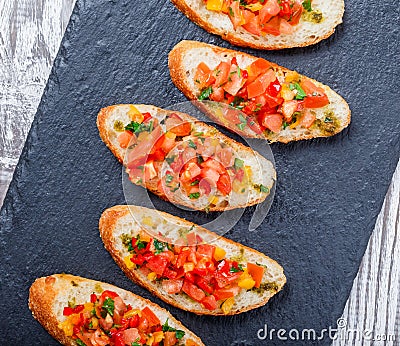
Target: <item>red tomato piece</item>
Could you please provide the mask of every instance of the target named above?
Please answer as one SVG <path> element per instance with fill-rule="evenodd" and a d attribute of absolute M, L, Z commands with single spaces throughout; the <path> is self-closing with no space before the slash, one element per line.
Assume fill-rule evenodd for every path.
<path fill-rule="evenodd" d="M 211 260 L 213 258 L 215 250 L 215 246 L 207 244 L 201 244 L 197 246 L 197 255 L 204 257 Z"/>
<path fill-rule="evenodd" d="M 126 149 L 129 145 L 133 137 L 134 136 L 132 132 L 128 131 L 123 131 L 118 137 L 118 141 L 121 148 Z"/>
<path fill-rule="evenodd" d="M 168 117 L 165 122 L 167 130 L 173 133 L 178 136 L 186 136 L 190 134 L 192 127 L 191 123 L 178 119 L 174 117 Z"/>
<path fill-rule="evenodd" d="M 150 327 L 152 326 L 159 325 L 160 323 L 160 321 L 158 317 L 147 307 L 145 307 L 142 311 L 142 317 L 146 318 L 148 322 Z"/>
<path fill-rule="evenodd" d="M 130 345 L 136 341 L 136 340 L 140 339 L 140 335 L 139 334 L 138 329 L 134 328 L 130 328 L 128 329 L 123 331 L 122 334 L 122 338 L 124 342 L 124 344 Z"/>
<path fill-rule="evenodd" d="M 166 268 L 168 264 L 168 260 L 164 257 L 158 256 L 159 255 L 155 255 L 154 257 L 149 260 L 146 264 L 146 267 L 150 269 L 151 271 L 155 272 L 158 276 L 162 276 L 164 271 Z"/>
<path fill-rule="evenodd" d="M 318 87 L 312 82 L 309 80 L 305 79 L 301 81 L 300 85 L 307 95 L 304 100 L 304 106 L 307 108 L 320 108 L 325 106 L 329 104 L 330 103 L 328 98 L 323 88 Z"/>
<path fill-rule="evenodd" d="M 243 25 L 243 28 L 247 31 L 254 35 L 259 36 L 261 35 L 262 29 L 260 25 L 259 18 L 255 15 L 252 17 L 245 18 L 246 24 Z M 250 11 L 246 11 L 246 12 L 250 12 L 251 13 Z"/>
<path fill-rule="evenodd" d="M 227 195 L 231 192 L 232 188 L 232 185 L 230 177 L 228 174 L 221 174 L 217 183 L 217 187 L 218 189 L 222 194 L 226 196 Z"/>
<path fill-rule="evenodd" d="M 264 114 L 260 115 L 259 120 L 263 126 L 276 133 L 280 132 L 283 123 L 283 119 L 281 115 L 279 114 Z"/>
<path fill-rule="evenodd" d="M 166 346 L 173 346 L 177 343 L 176 332 L 172 332 L 168 331 L 170 332 L 165 332 L 164 335 L 163 345 Z"/>
<path fill-rule="evenodd" d="M 199 288 L 188 280 L 185 280 L 182 287 L 182 291 L 186 293 L 188 296 L 197 301 L 201 302 L 205 297 L 205 293 Z"/>
<path fill-rule="evenodd" d="M 73 308 L 69 307 L 64 307 L 63 311 L 63 315 L 65 316 L 69 316 L 73 314 L 74 312 Z"/>
<path fill-rule="evenodd" d="M 212 294 L 214 290 L 213 286 L 205 280 L 200 277 L 199 276 L 196 280 L 196 282 L 197 286 L 201 288 L 201 289 L 207 293 Z"/>
<path fill-rule="evenodd" d="M 267 71 L 271 66 L 271 65 L 267 60 L 260 58 L 259 58 L 249 65 L 248 69 L 250 74 L 254 76 L 257 76 Z"/>
<path fill-rule="evenodd" d="M 279 30 L 281 34 L 283 34 L 290 35 L 294 33 L 294 29 L 292 25 L 289 23 L 288 23 L 286 19 L 282 18 L 280 19 L 280 23 Z"/>
<path fill-rule="evenodd" d="M 220 288 L 215 290 L 214 292 L 214 296 L 215 296 L 217 300 L 224 300 L 230 298 L 230 297 L 234 297 L 239 294 L 240 290 L 240 287 L 236 285 L 234 285 L 230 287 Z"/>
<path fill-rule="evenodd" d="M 231 65 L 228 82 L 225 83 L 222 87 L 225 91 L 234 96 L 236 95 L 245 83 L 246 82 L 242 75 L 241 70 L 237 65 Z"/>
<path fill-rule="evenodd" d="M 205 297 L 201 302 L 204 307 L 209 310 L 214 310 L 218 308 L 218 305 L 216 299 L 213 295 L 212 295 Z"/>
<path fill-rule="evenodd" d="M 299 125 L 306 128 L 310 128 L 316 119 L 316 115 L 309 110 L 306 110 L 302 116 L 300 120 Z"/>
<path fill-rule="evenodd" d="M 258 288 L 259 288 L 264 274 L 264 267 L 254 264 L 249 262 L 248 264 L 247 262 L 247 268 L 248 272 L 252 277 L 255 282 L 255 287 Z"/>
<path fill-rule="evenodd" d="M 280 10 L 281 10 L 279 4 L 277 0 L 268 0 L 263 7 L 259 12 L 259 15 L 260 23 L 263 24 L 267 23 L 271 18 L 279 14 Z"/>
<path fill-rule="evenodd" d="M 198 66 L 196 70 L 195 76 L 195 80 L 198 84 L 200 88 L 201 89 L 202 89 L 211 85 L 215 82 L 215 78 L 216 77 L 212 76 L 212 72 L 207 65 L 203 62 L 201 62 Z"/>
<path fill-rule="evenodd" d="M 217 102 L 221 102 L 223 101 L 225 96 L 225 92 L 223 88 L 221 87 L 217 87 L 219 88 L 214 88 L 213 91 L 210 96 L 210 100 Z"/>
<path fill-rule="evenodd" d="M 269 95 L 274 96 L 272 97 L 277 97 L 281 90 L 281 85 L 278 79 L 275 79 L 274 81 L 270 83 L 267 90 Z"/>
<path fill-rule="evenodd" d="M 232 1 L 230 5 L 228 14 L 231 21 L 233 25 L 235 30 L 242 24 L 243 17 L 242 12 L 242 11 L 240 8 L 240 2 L 238 1 Z"/>
<path fill-rule="evenodd" d="M 215 79 L 214 85 L 218 88 L 220 87 L 228 81 L 229 74 L 231 66 L 228 62 L 219 62 L 221 63 L 217 66 L 213 72 Z"/>
<path fill-rule="evenodd" d="M 162 280 L 162 286 L 165 291 L 170 294 L 175 294 L 180 292 L 182 288 L 184 279 L 174 279 L 172 280 Z"/>
<path fill-rule="evenodd" d="M 262 31 L 268 34 L 270 34 L 274 36 L 279 36 L 280 34 L 280 23 L 281 19 L 278 17 L 273 17 L 270 21 L 262 26 Z"/>
<path fill-rule="evenodd" d="M 95 303 L 97 300 L 97 295 L 93 293 L 93 294 L 90 295 L 90 301 L 91 303 Z"/>

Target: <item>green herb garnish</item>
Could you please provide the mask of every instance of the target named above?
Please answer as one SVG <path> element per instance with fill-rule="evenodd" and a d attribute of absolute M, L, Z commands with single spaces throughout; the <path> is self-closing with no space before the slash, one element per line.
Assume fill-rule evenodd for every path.
<path fill-rule="evenodd" d="M 166 321 L 162 327 L 162 331 L 165 332 L 175 332 L 176 334 L 176 338 L 178 339 L 182 339 L 185 334 L 185 332 L 181 330 L 178 330 L 174 328 L 169 326 L 168 323 L 168 317 Z"/>
<path fill-rule="evenodd" d="M 167 244 L 163 242 L 161 242 L 156 239 L 154 239 L 154 244 L 155 250 L 156 248 L 155 254 L 159 254 L 163 252 Z"/>
<path fill-rule="evenodd" d="M 166 174 L 166 183 L 169 184 L 172 182 L 174 177 L 172 177 L 174 176 L 170 174 Z"/>
<path fill-rule="evenodd" d="M 198 192 L 194 192 L 196 193 L 190 193 L 189 196 L 190 199 L 198 199 L 200 197 L 200 193 Z"/>
<path fill-rule="evenodd" d="M 188 145 L 188 146 L 194 149 L 197 149 L 197 147 L 195 143 L 190 139 L 189 138 Z"/>
<path fill-rule="evenodd" d="M 231 273 L 235 273 L 239 272 L 244 271 L 242 265 L 240 264 L 239 263 L 237 267 L 231 267 L 230 270 Z"/>
<path fill-rule="evenodd" d="M 165 159 L 170 166 L 175 160 L 177 156 L 178 155 L 173 155 L 169 157 L 166 157 Z"/>
<path fill-rule="evenodd" d="M 199 184 L 199 180 L 196 179 L 196 180 L 191 183 L 191 184 L 189 185 L 194 186 Z"/>
<path fill-rule="evenodd" d="M 209 97 L 213 91 L 212 86 L 210 86 L 208 87 L 202 91 L 199 97 L 197 98 L 201 101 L 209 98 Z"/>
<path fill-rule="evenodd" d="M 105 318 L 107 314 L 107 313 L 111 316 L 115 315 L 114 314 L 114 302 L 112 298 L 106 298 L 102 306 L 102 309 L 101 314 L 103 318 Z"/>
<path fill-rule="evenodd" d="M 82 346 L 86 346 L 86 345 L 82 340 L 78 339 L 74 340 L 76 341 L 77 345 Z"/>
<path fill-rule="evenodd" d="M 311 0 L 304 0 L 302 4 L 303 8 L 309 12 L 311 12 L 312 11 Z"/>
<path fill-rule="evenodd" d="M 244 164 L 244 161 L 238 158 L 235 158 L 234 165 L 235 170 L 239 170 L 239 169 L 243 168 Z"/>
<path fill-rule="evenodd" d="M 131 123 L 125 126 L 125 130 L 134 133 L 138 130 L 141 124 L 137 122 L 132 121 Z"/>
<path fill-rule="evenodd" d="M 290 90 L 296 90 L 297 92 L 295 98 L 297 100 L 303 100 L 307 95 L 300 85 L 297 83 L 290 83 L 289 88 L 290 86 Z"/>

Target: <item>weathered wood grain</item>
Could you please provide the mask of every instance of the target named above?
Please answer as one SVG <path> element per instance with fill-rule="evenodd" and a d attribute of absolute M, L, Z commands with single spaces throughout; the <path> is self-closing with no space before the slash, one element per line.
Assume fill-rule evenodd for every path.
<path fill-rule="evenodd" d="M 76 0 L 0 0 L 0 206 L 3 199 L 46 83 L 55 56 L 74 4 Z M 400 345 L 400 237 L 397 233 L 400 227 L 400 163 L 399 163 L 365 255 L 342 317 L 346 321 L 348 329 L 358 330 L 360 334 L 365 330 L 370 330 L 375 338 L 380 335 L 395 335 L 397 341 L 386 341 L 368 340 L 368 335 L 361 338 L 351 331 L 349 337 L 340 337 L 332 345 Z"/>

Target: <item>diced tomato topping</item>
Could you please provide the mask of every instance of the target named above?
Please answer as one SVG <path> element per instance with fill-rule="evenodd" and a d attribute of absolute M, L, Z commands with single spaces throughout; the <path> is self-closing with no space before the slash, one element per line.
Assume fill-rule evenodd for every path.
<path fill-rule="evenodd" d="M 186 293 L 188 296 L 197 301 L 201 302 L 205 297 L 205 293 L 199 288 L 191 282 L 189 280 L 185 279 L 182 287 L 182 291 Z"/>
<path fill-rule="evenodd" d="M 303 79 L 300 84 L 300 85 L 307 95 L 304 100 L 304 106 L 307 108 L 320 108 L 325 106 L 329 104 L 329 100 L 326 94 L 325 93 L 323 88 L 317 87 L 314 83 L 307 79 Z"/>
<path fill-rule="evenodd" d="M 205 280 L 200 277 L 198 277 L 196 281 L 197 286 L 201 288 L 201 289 L 207 293 L 212 294 L 214 290 L 213 286 Z"/>
<path fill-rule="evenodd" d="M 156 273 L 157 275 L 162 276 L 164 271 L 166 268 L 168 264 L 168 260 L 163 257 L 155 255 L 155 256 L 147 261 L 146 267 L 147 267 L 152 271 Z"/>
<path fill-rule="evenodd" d="M 63 315 L 65 316 L 69 316 L 73 314 L 74 313 L 74 309 L 70 307 L 64 307 L 63 311 Z"/>
<path fill-rule="evenodd" d="M 90 301 L 91 303 L 95 303 L 97 300 L 97 295 L 93 293 L 93 294 L 90 295 Z"/>
<path fill-rule="evenodd" d="M 207 244 L 202 244 L 197 246 L 197 255 L 204 257 L 208 259 L 212 259 L 214 255 L 215 250 L 215 246 L 214 246 Z"/>
<path fill-rule="evenodd" d="M 260 11 L 259 13 L 260 23 L 263 24 L 267 23 L 274 16 L 278 15 L 281 9 L 277 0 L 268 0 Z"/>
<path fill-rule="evenodd" d="M 172 332 L 168 331 L 170 332 L 165 332 L 164 335 L 163 345 L 166 346 L 172 346 L 176 344 L 177 343 L 176 332 Z"/>
<path fill-rule="evenodd" d="M 228 81 L 230 69 L 231 65 L 227 62 L 221 62 L 216 68 L 213 73 L 214 73 L 215 79 L 214 85 L 218 88 L 220 87 Z M 215 89 L 214 92 L 215 94 Z"/>
<path fill-rule="evenodd" d="M 165 291 L 170 294 L 175 294 L 180 292 L 182 288 L 184 279 L 171 279 L 169 280 L 163 280 L 162 282 L 162 286 Z"/>
<path fill-rule="evenodd" d="M 281 115 L 279 114 L 262 114 L 259 118 L 259 120 L 262 124 L 264 126 L 273 132 L 277 133 L 280 132 L 283 123 L 283 119 Z"/>
<path fill-rule="evenodd" d="M 218 308 L 218 305 L 216 299 L 213 295 L 212 295 L 205 297 L 201 302 L 204 307 L 209 310 L 214 310 Z"/>
<path fill-rule="evenodd" d="M 228 174 L 221 174 L 217 183 L 217 187 L 218 189 L 222 194 L 226 196 L 227 195 L 231 192 L 232 188 L 232 185 L 230 177 Z"/>
<path fill-rule="evenodd" d="M 150 327 L 155 325 L 159 325 L 160 323 L 160 321 L 158 317 L 154 314 L 152 310 L 147 307 L 145 307 L 142 311 L 142 317 L 146 318 L 148 322 Z"/>
<path fill-rule="evenodd" d="M 215 290 L 214 295 L 215 296 L 217 300 L 224 300 L 237 295 L 240 291 L 240 287 L 236 285 L 236 286 L 227 287 L 221 288 Z"/>
<path fill-rule="evenodd" d="M 118 137 L 118 141 L 121 148 L 126 149 L 129 145 L 133 137 L 134 136 L 132 132 L 128 131 L 123 131 Z"/>
<path fill-rule="evenodd" d="M 300 120 L 299 125 L 306 128 L 310 128 L 316 119 L 316 117 L 315 113 L 311 112 L 310 110 L 306 110 L 302 115 L 301 119 Z"/>
<path fill-rule="evenodd" d="M 268 94 L 274 97 L 277 97 L 281 90 L 281 85 L 278 79 L 275 79 L 274 81 L 269 84 L 268 89 Z"/>
<path fill-rule="evenodd" d="M 202 89 L 211 85 L 215 82 L 215 78 L 216 77 L 212 76 L 212 72 L 207 65 L 203 62 L 201 62 L 196 69 L 195 78 L 196 83 L 198 84 L 200 89 Z"/>
<path fill-rule="evenodd" d="M 255 282 L 255 287 L 258 288 L 260 287 L 264 273 L 264 267 L 254 264 L 249 262 L 248 264 L 247 262 L 247 268 L 248 272 L 252 277 Z"/>
<path fill-rule="evenodd" d="M 274 36 L 279 36 L 280 34 L 280 23 L 281 19 L 278 17 L 273 17 L 270 21 L 263 25 L 262 30 L 264 32 L 268 34 L 270 34 Z"/>
<path fill-rule="evenodd" d="M 192 129 L 192 127 L 190 123 L 176 117 L 172 117 L 170 116 L 166 119 L 165 123 L 167 130 L 173 133 L 178 136 L 185 136 L 189 135 Z"/>

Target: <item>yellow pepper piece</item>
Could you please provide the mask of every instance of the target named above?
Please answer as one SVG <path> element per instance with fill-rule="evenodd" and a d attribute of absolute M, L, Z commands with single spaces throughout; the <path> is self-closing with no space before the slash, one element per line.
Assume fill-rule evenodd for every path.
<path fill-rule="evenodd" d="M 249 290 L 253 288 L 255 284 L 255 281 L 251 278 L 246 278 L 242 280 L 241 280 L 238 282 L 238 286 L 247 290 Z"/>
<path fill-rule="evenodd" d="M 131 105 L 129 106 L 129 110 L 127 113 L 131 120 L 138 123 L 142 123 L 144 119 L 144 117 L 142 113 L 140 113 L 140 112 L 135 106 Z"/>
<path fill-rule="evenodd" d="M 224 249 L 217 247 L 216 246 L 214 254 L 214 258 L 216 261 L 220 261 L 224 259 L 226 255 L 226 251 Z"/>
<path fill-rule="evenodd" d="M 263 8 L 263 4 L 259 3 L 254 3 L 256 4 L 250 4 L 245 6 L 245 8 L 251 10 L 253 12 L 255 12 L 261 10 Z"/>
<path fill-rule="evenodd" d="M 72 336 L 73 334 L 73 325 L 69 319 L 68 319 L 63 322 L 58 324 L 58 327 L 64 332 L 66 336 Z"/>
<path fill-rule="evenodd" d="M 222 11 L 224 2 L 223 0 L 208 0 L 206 6 L 208 10 L 216 11 L 218 12 Z"/>
<path fill-rule="evenodd" d="M 154 339 L 154 343 L 158 343 L 161 342 L 164 338 L 164 333 L 162 331 L 158 331 L 158 332 L 153 333 Z"/>
<path fill-rule="evenodd" d="M 149 336 L 148 337 L 148 338 L 146 342 L 146 345 L 151 346 L 154 342 L 154 337 L 155 336 L 151 335 Z"/>
<path fill-rule="evenodd" d="M 144 242 L 150 242 L 151 238 L 149 234 L 143 231 L 140 231 L 139 236 L 140 236 L 140 240 Z M 152 220 L 150 219 L 153 224 L 154 224 Z"/>
<path fill-rule="evenodd" d="M 84 304 L 84 310 L 87 311 L 92 311 L 94 307 L 94 304 L 92 303 L 88 303 L 90 302 Z"/>
<path fill-rule="evenodd" d="M 138 316 L 141 317 L 141 310 L 137 309 L 133 309 L 128 311 L 124 314 L 123 318 L 128 319 L 136 315 L 140 315 Z"/>
<path fill-rule="evenodd" d="M 147 277 L 150 281 L 154 281 L 157 277 L 157 274 L 154 272 L 152 272 L 148 274 Z"/>
<path fill-rule="evenodd" d="M 210 196 L 209 199 L 209 203 L 214 205 L 218 205 L 217 204 L 219 200 L 220 199 L 216 196 Z"/>
<path fill-rule="evenodd" d="M 134 269 L 136 267 L 134 263 L 131 260 L 132 255 L 128 255 L 124 257 L 124 262 L 128 269 Z"/>
<path fill-rule="evenodd" d="M 168 130 L 165 134 L 165 136 L 166 138 L 175 140 L 176 138 L 176 134 L 173 133 L 169 131 Z"/>
<path fill-rule="evenodd" d="M 290 71 L 285 74 L 285 81 L 289 83 L 292 82 L 299 82 L 300 78 L 300 74 L 295 71 Z"/>
<path fill-rule="evenodd" d="M 251 166 L 245 166 L 245 178 L 246 176 L 248 180 L 250 180 L 252 176 L 252 170 Z"/>
<path fill-rule="evenodd" d="M 289 101 L 294 99 L 295 95 L 295 93 L 292 89 L 291 91 L 290 88 L 287 84 L 283 84 L 281 90 L 281 96 L 285 101 Z"/>
<path fill-rule="evenodd" d="M 234 297 L 229 297 L 231 298 L 226 299 L 224 303 L 222 304 L 221 308 L 224 314 L 229 314 L 229 313 L 232 309 L 235 302 L 235 301 Z"/>
<path fill-rule="evenodd" d="M 91 329 L 97 329 L 99 324 L 99 320 L 96 317 L 92 317 L 91 320 Z"/>
<path fill-rule="evenodd" d="M 185 273 L 188 272 L 193 271 L 195 266 L 193 262 L 188 262 L 183 265 Z"/>

